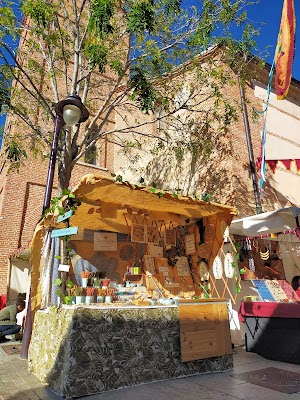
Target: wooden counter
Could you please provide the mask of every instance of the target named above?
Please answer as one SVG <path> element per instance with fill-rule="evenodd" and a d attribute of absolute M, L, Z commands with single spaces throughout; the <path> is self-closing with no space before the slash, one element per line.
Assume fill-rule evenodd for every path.
<path fill-rule="evenodd" d="M 31 342 L 29 349 L 29 368 L 42 382 L 50 387 L 60 395 L 68 399 L 85 396 L 148 382 L 217 371 L 220 372 L 233 368 L 232 354 L 227 354 L 198 360 L 183 362 L 181 358 L 179 309 L 185 305 L 178 306 L 146 307 L 123 307 L 115 308 L 111 307 L 101 308 L 66 307 L 59 309 L 51 309 L 47 312 L 41 311 L 36 313 Z M 208 301 L 200 305 L 207 310 Z M 212 301 L 212 305 L 218 304 Z M 205 313 L 203 319 L 205 323 Z"/>

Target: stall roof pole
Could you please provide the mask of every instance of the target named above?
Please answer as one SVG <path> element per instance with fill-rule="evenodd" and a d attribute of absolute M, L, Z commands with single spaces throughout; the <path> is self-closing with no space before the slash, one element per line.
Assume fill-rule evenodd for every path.
<path fill-rule="evenodd" d="M 241 101 L 243 115 L 245 131 L 246 135 L 247 144 L 249 159 L 249 164 L 252 181 L 253 188 L 254 192 L 256 210 L 256 214 L 262 213 L 262 204 L 261 204 L 257 178 L 255 165 L 253 149 L 250 131 L 249 119 L 246 105 L 245 100 L 245 96 L 243 87 L 239 78 L 239 85 Z"/>

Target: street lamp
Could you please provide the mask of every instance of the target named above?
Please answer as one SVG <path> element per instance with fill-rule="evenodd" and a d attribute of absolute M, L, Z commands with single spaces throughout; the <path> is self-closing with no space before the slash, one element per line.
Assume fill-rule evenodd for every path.
<path fill-rule="evenodd" d="M 74 126 L 79 123 L 84 122 L 88 119 L 89 113 L 87 109 L 83 104 L 80 98 L 77 94 L 72 94 L 56 104 L 55 109 L 56 114 L 55 118 L 53 139 L 52 143 L 49 163 L 46 186 L 43 207 L 43 214 L 50 206 L 51 195 L 52 191 L 55 167 L 58 147 L 59 134 L 63 126 Z"/>
<path fill-rule="evenodd" d="M 55 115 L 54 134 L 51 149 L 49 165 L 43 207 L 43 213 L 50 207 L 50 203 L 52 190 L 55 167 L 58 145 L 59 133 L 63 126 L 73 126 L 87 120 L 89 116 L 89 113 L 87 109 L 81 101 L 80 97 L 76 94 L 72 94 L 65 99 L 57 103 L 55 107 L 56 117 Z M 21 358 L 28 358 L 28 350 L 32 331 L 31 318 L 31 300 L 29 295 L 25 325 L 22 343 L 22 348 L 20 354 Z"/>

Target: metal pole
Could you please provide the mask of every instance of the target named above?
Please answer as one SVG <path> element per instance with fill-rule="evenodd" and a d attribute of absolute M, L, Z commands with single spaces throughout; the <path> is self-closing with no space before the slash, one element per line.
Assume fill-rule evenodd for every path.
<path fill-rule="evenodd" d="M 43 214 L 50 206 L 51 195 L 52 191 L 55 168 L 56 160 L 58 145 L 59 134 L 61 129 L 64 124 L 64 120 L 60 116 L 56 115 L 55 119 L 54 128 L 54 132 L 50 156 L 47 178 L 46 185 L 43 207 Z M 23 336 L 21 352 L 20 354 L 21 358 L 28 359 L 28 351 L 31 338 L 32 330 L 31 310 L 31 306 L 30 289 L 29 291 L 29 296 L 28 300 L 27 311 Z"/>
<path fill-rule="evenodd" d="M 245 98 L 244 90 L 239 79 L 239 85 L 241 101 L 244 123 L 245 130 L 247 142 L 248 151 L 249 159 L 249 163 L 252 181 L 254 193 L 256 209 L 256 214 L 262 213 L 262 206 L 259 193 L 258 184 L 255 165 L 253 149 L 251 137 L 250 132 L 250 128 Z"/>
<path fill-rule="evenodd" d="M 27 359 L 28 357 L 28 353 L 29 347 L 32 331 L 31 309 L 31 303 L 30 292 L 29 290 L 29 295 L 27 307 L 27 311 L 25 320 L 24 333 L 23 331 L 22 345 L 20 353 L 20 357 L 23 359 Z"/>
<path fill-rule="evenodd" d="M 53 185 L 54 176 L 56 160 L 57 155 L 58 145 L 59 134 L 61 129 L 64 124 L 64 121 L 60 116 L 56 115 L 55 119 L 53 139 L 51 149 L 49 164 L 46 184 L 44 200 L 42 213 L 44 214 L 45 210 L 49 208 L 50 206 L 51 197 Z"/>

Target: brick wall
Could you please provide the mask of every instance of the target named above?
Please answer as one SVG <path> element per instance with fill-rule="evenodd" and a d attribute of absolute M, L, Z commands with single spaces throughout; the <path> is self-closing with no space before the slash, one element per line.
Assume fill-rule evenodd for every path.
<path fill-rule="evenodd" d="M 48 165 L 48 160 L 34 159 L 30 158 L 18 173 L 9 173 L 5 179 L 1 179 L 3 191 L 3 199 L 2 210 L 0 218 L 0 293 L 6 293 L 7 288 L 8 260 L 9 254 L 13 252 L 20 247 L 24 246 L 31 240 L 35 227 L 41 216 Z M 102 168 L 97 168 L 83 163 L 75 166 L 72 176 L 71 185 L 75 186 L 83 175 L 90 173 L 106 175 L 111 175 L 109 170 Z M 107 144 L 107 154 L 110 159 L 107 163 L 107 167 L 110 167 L 113 161 L 112 152 L 112 144 Z M 52 196 L 55 196 L 57 187 L 57 170 L 55 174 Z"/>

